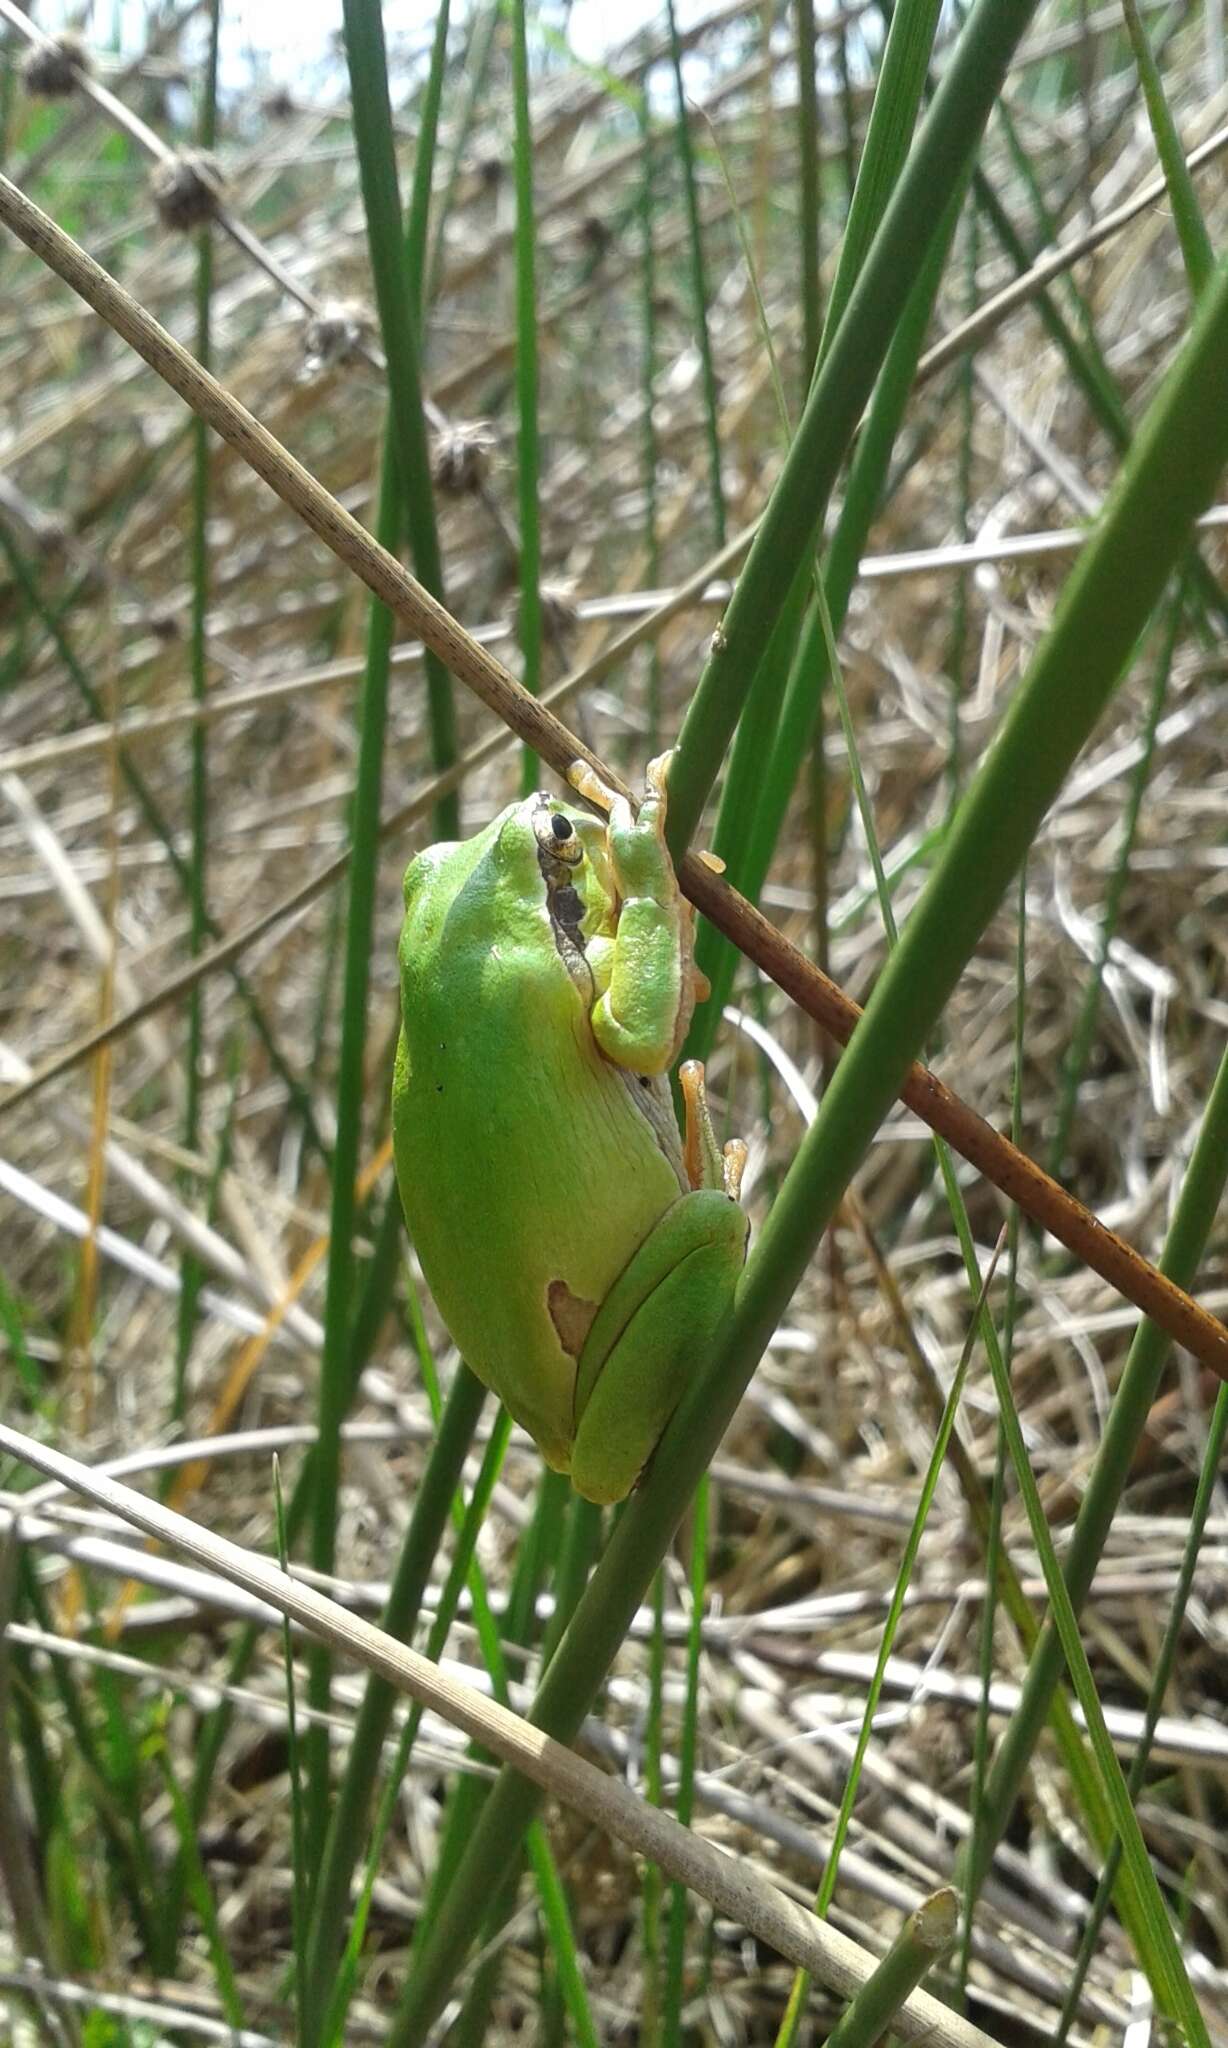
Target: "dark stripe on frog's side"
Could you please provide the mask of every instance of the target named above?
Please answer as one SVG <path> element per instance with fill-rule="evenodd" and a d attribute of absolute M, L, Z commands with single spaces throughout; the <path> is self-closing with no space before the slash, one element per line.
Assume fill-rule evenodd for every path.
<path fill-rule="evenodd" d="M 545 884 L 547 909 L 557 949 L 572 978 L 580 987 L 590 1005 L 595 998 L 593 978 L 585 956 L 585 937 L 582 923 L 585 906 L 574 885 L 575 866 L 560 860 L 551 860 L 539 846 L 539 863 Z"/>
<path fill-rule="evenodd" d="M 564 870 L 565 880 L 557 880 L 547 873 L 547 901 L 553 926 L 556 932 L 556 942 L 565 943 L 584 953 L 585 949 L 585 936 L 583 930 L 584 905 L 574 885 L 571 870 Z"/>
<path fill-rule="evenodd" d="M 539 843 L 539 863 L 545 884 L 547 908 L 558 951 L 590 1009 L 596 998 L 596 987 L 587 960 L 582 922 L 586 906 L 574 885 L 575 866 L 559 860 L 552 860 Z M 648 1077 L 614 1066 L 639 1114 L 649 1126 L 659 1149 L 677 1175 L 680 1193 L 689 1189 L 678 1128 L 668 1083 L 663 1077 Z"/>

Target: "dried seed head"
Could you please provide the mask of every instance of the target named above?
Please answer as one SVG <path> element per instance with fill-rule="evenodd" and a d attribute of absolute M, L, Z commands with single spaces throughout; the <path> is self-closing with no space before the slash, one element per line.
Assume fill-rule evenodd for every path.
<path fill-rule="evenodd" d="M 91 74 L 92 62 L 88 48 L 79 36 L 65 29 L 28 50 L 21 68 L 22 79 L 27 93 L 50 99 L 70 97 L 76 90 L 82 78 Z"/>
<path fill-rule="evenodd" d="M 295 102 L 289 89 L 283 85 L 270 93 L 264 102 L 264 112 L 269 121 L 282 122 L 291 118 L 296 110 Z"/>
<path fill-rule="evenodd" d="M 613 231 L 607 221 L 597 214 L 587 214 L 580 223 L 580 237 L 585 247 L 596 263 L 604 257 L 613 238 Z"/>
<path fill-rule="evenodd" d="M 653 303 L 654 316 L 662 319 L 681 320 L 685 317 L 685 309 L 677 296 L 668 290 L 654 294 Z"/>
<path fill-rule="evenodd" d="M 65 517 L 57 513 L 40 513 L 33 534 L 34 548 L 40 559 L 51 565 L 60 563 L 67 555 L 72 534 L 71 524 Z"/>
<path fill-rule="evenodd" d="M 44 560 L 53 561 L 65 552 L 72 529 L 67 519 L 58 512 L 50 513 L 34 502 L 5 475 L 0 472 L 0 513 L 15 529 L 24 546 Z"/>
<path fill-rule="evenodd" d="M 458 496 L 475 493 L 480 489 L 488 474 L 491 453 L 498 440 L 488 420 L 453 422 L 435 438 L 432 461 L 432 476 L 437 487 L 446 494 Z"/>
<path fill-rule="evenodd" d="M 156 165 L 151 176 L 151 187 L 155 205 L 163 225 L 177 231 L 187 231 L 206 224 L 212 219 L 224 195 L 224 178 L 216 158 L 207 151 L 186 150 Z"/>
<path fill-rule="evenodd" d="M 568 580 L 553 583 L 543 582 L 540 587 L 540 598 L 546 630 L 557 640 L 566 641 L 579 624 L 580 617 L 574 584 Z"/>
<path fill-rule="evenodd" d="M 371 311 L 360 301 L 352 299 L 327 300 L 309 321 L 304 332 L 304 372 L 309 375 L 316 375 L 343 365 L 353 360 L 361 348 L 371 329 Z"/>
<path fill-rule="evenodd" d="M 541 582 L 539 593 L 545 639 L 558 653 L 565 652 L 580 619 L 574 584 L 568 581 Z M 521 630 L 522 600 L 514 615 L 518 638 Z"/>

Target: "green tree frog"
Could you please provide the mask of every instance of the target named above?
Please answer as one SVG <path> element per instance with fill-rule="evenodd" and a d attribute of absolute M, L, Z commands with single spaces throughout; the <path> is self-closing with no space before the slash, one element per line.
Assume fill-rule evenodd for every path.
<path fill-rule="evenodd" d="M 667 1079 L 701 988 L 692 959 L 693 910 L 681 895 L 664 838 L 667 756 L 651 764 L 639 814 L 579 762 L 572 783 L 609 814 L 601 820 L 543 791 L 510 805 L 472 839 L 430 847 L 408 866 L 399 956 L 402 1019 L 393 1086 L 393 1133 L 398 1181 L 409 1230 L 437 1309 L 468 1365 L 533 1436 L 547 1462 L 593 1502 L 615 1502 L 631 1491 L 726 1312 L 744 1259 L 749 1222 L 738 1202 L 745 1147 L 735 1140 L 720 1151 L 711 1130 L 698 1063 L 682 1069 L 687 1134 L 680 1140 Z"/>

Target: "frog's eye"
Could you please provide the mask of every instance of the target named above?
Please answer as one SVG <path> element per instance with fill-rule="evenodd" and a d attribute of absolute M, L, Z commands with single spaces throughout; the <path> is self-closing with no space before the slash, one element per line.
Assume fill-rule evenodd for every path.
<path fill-rule="evenodd" d="M 545 857 L 571 865 L 579 863 L 583 857 L 583 847 L 570 819 L 564 813 L 542 809 L 534 813 L 534 829 L 540 852 Z"/>

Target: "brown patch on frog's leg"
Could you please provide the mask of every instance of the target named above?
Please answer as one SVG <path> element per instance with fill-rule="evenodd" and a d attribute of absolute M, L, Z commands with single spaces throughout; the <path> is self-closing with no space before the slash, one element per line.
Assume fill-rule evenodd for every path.
<path fill-rule="evenodd" d="M 599 1305 L 575 1295 L 565 1282 L 556 1279 L 549 1283 L 547 1289 L 547 1302 L 548 1310 L 562 1348 L 567 1355 L 578 1358 L 583 1348 Z"/>

